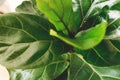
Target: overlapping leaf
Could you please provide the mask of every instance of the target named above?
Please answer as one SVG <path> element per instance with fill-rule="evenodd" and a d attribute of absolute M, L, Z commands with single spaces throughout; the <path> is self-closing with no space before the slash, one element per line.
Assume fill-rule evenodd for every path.
<path fill-rule="evenodd" d="M 24 14 L 6 14 L 0 16 L 0 64 L 2 64 L 8 68 L 29 68 L 38 67 L 39 65 L 43 66 L 49 62 L 53 61 L 53 60 L 58 57 L 55 55 L 60 55 L 66 51 L 67 51 L 66 46 L 65 48 L 63 43 L 62 45 L 62 42 L 55 40 L 49 35 L 49 28 L 53 27 L 52 26 L 48 21 L 41 17 L 32 15 Z"/>
<path fill-rule="evenodd" d="M 17 5 L 16 11 L 22 13 L 35 14 L 36 14 L 36 12 L 32 5 L 33 4 L 29 1 L 25 1 L 23 2 L 22 3 L 22 4 L 18 6 Z"/>
<path fill-rule="evenodd" d="M 34 9 L 35 10 L 37 15 L 43 16 L 43 15 L 39 10 L 37 7 L 37 5 L 36 0 L 30 0 Z"/>
<path fill-rule="evenodd" d="M 69 0 L 63 1 L 65 0 L 55 0 L 57 1 L 49 0 L 45 0 L 47 1 L 41 0 L 37 0 L 37 5 L 40 11 L 44 13 L 52 23 L 56 26 L 57 30 L 63 31 L 66 34 L 67 31 L 70 37 L 74 35 L 74 31 L 76 33 L 78 31 L 83 29 L 87 29 L 89 27 L 96 25 L 96 23 L 97 23 L 101 22 L 101 18 L 99 18 L 101 14 L 102 8 L 106 5 L 101 6 L 97 6 L 103 2 L 107 1 L 109 0 L 99 0 L 101 1 L 97 0 Z M 94 15 L 94 20 L 93 18 Z"/>
<path fill-rule="evenodd" d="M 0 63 L 4 65 L 8 68 L 35 68 L 36 69 L 23 70 L 18 71 L 20 70 L 11 71 L 10 73 L 12 77 L 10 78 L 13 80 L 34 80 L 39 79 L 48 80 L 52 80 L 56 78 L 56 80 L 59 78 L 61 80 L 96 80 L 120 80 L 120 65 L 119 67 L 120 61 L 119 62 L 120 56 L 120 34 L 119 36 L 120 17 L 114 18 L 110 14 L 111 11 L 116 10 L 119 12 L 119 0 L 64 0 L 37 0 L 37 6 L 55 26 L 57 30 L 62 31 L 66 34 L 69 34 L 69 37 L 64 37 L 60 35 L 59 36 L 60 39 L 73 46 L 74 47 L 78 48 L 77 54 L 76 53 L 70 54 L 68 54 L 69 58 L 63 57 L 59 57 L 62 53 L 67 52 L 68 52 L 68 47 L 66 47 L 63 43 L 52 38 L 49 34 L 49 29 L 50 29 L 52 25 L 46 20 L 40 17 L 32 15 L 24 14 L 8 14 L 0 16 Z M 101 22 L 105 20 L 109 22 L 104 40 L 103 39 L 105 33 L 106 27 L 107 26 L 103 23 L 99 24 L 99 26 L 91 28 L 91 27 L 96 25 L 96 24 Z M 66 68 L 66 71 L 68 71 L 68 76 L 63 79 L 60 75 L 57 79 L 56 77 L 62 73 Z M 35 0 L 31 0 L 33 4 L 33 7 L 36 8 L 36 2 Z M 92 48 L 93 49 L 83 51 L 79 49 L 90 49 L 88 48 Z M 59 35 L 56 32 L 51 33 L 56 35 L 56 34 Z M 102 40 L 103 40 L 98 46 L 97 44 Z M 68 70 L 67 68 L 68 66 L 68 62 L 70 62 Z M 96 67 L 98 66 L 108 66 L 106 67 Z M 70 49 L 71 53 L 72 53 L 73 49 Z M 83 55 L 83 59 L 81 55 L 78 54 L 79 53 Z M 97 66 L 90 65 L 93 64 Z M 84 30 L 85 28 L 85 31 L 81 31 Z M 15 77 L 12 76 L 15 75 Z M 75 34 L 78 33 L 77 35 Z M 117 65 L 119 66 L 114 66 Z"/>
<path fill-rule="evenodd" d="M 104 23 L 99 24 L 94 27 L 84 31 L 79 32 L 75 37 L 76 38 L 71 39 L 61 35 L 56 32 L 52 30 L 50 31 L 50 35 L 54 36 L 60 39 L 70 45 L 76 48 L 83 50 L 92 48 L 101 42 L 104 37 L 106 31 L 107 25 L 107 23 L 106 22 L 102 22 Z"/>
<path fill-rule="evenodd" d="M 113 44 L 114 43 L 110 43 L 112 42 L 108 40 L 109 41 L 104 41 L 102 42 L 97 46 L 92 49 L 85 51 L 80 51 L 79 49 L 79 53 L 82 53 L 84 57 L 84 59 L 86 59 L 89 63 L 99 66 L 106 66 L 119 65 L 120 63 L 119 59 L 120 57 L 120 53 L 119 55 L 120 51 L 119 46 L 116 46 L 119 45 L 120 43 L 116 41 L 113 42 L 116 42 Z M 116 43 L 118 45 L 115 45 L 115 44 Z"/>
<path fill-rule="evenodd" d="M 119 39 L 120 41 L 119 37 L 120 39 L 120 32 L 119 27 L 120 29 L 119 25 L 120 27 L 120 15 L 118 15 L 118 16 L 115 20 L 115 18 L 110 20 L 109 26 L 107 30 L 107 33 L 105 38 L 107 39 L 118 40 Z M 117 14 L 116 13 L 116 15 L 117 15 Z"/>
<path fill-rule="evenodd" d="M 116 3 L 112 6 L 111 5 L 111 10 L 120 10 L 120 1 L 118 0 L 113 1 Z"/>
<path fill-rule="evenodd" d="M 81 55 L 75 53 L 73 54 L 69 54 L 70 60 L 70 68 L 68 70 L 68 75 L 67 80 L 97 80 L 95 79 L 100 80 L 119 80 L 120 78 L 120 66 L 105 67 L 97 67 L 87 63 L 82 57 Z"/>
<path fill-rule="evenodd" d="M 119 80 L 120 78 L 120 66 L 118 65 L 119 66 L 105 67 L 100 67 L 94 66 L 88 63 L 83 59 L 81 55 L 74 53 L 73 54 L 69 53 L 67 58 L 69 59 L 70 65 L 68 69 L 66 70 L 68 74 L 68 75 L 63 77 L 59 77 L 59 80 L 64 80 L 64 78 L 67 78 L 67 80 L 96 80 L 94 79 L 101 80 Z M 45 79 L 50 80 L 52 80 L 56 78 L 59 74 L 57 73 L 60 73 L 64 71 L 67 67 L 65 63 L 63 62 L 54 62 L 50 64 L 49 64 L 45 67 L 43 67 L 31 70 L 16 70 L 10 71 L 11 75 L 11 76 L 15 75 L 13 76 L 15 77 L 11 77 L 11 80 L 34 80 L 38 79 L 47 80 Z M 51 72 L 51 67 L 53 68 Z M 51 74 L 52 71 L 53 73 Z M 53 72 L 54 70 L 55 72 Z M 55 73 L 55 75 L 53 74 Z"/>
<path fill-rule="evenodd" d="M 73 9 L 72 8 L 72 1 L 70 0 L 37 0 L 37 5 L 40 10 L 41 11 L 45 14 L 50 21 L 55 25 L 57 30 L 62 31 L 66 34 L 72 34 L 70 33 L 75 32 L 77 31 L 77 27 L 79 27 L 80 22 L 79 24 L 81 18 L 80 18 L 78 14 L 80 13 L 74 13 Z"/>
<path fill-rule="evenodd" d="M 50 63 L 45 66 L 39 67 L 41 68 L 28 69 L 24 70 L 20 69 L 13 70 L 9 70 L 11 78 L 10 80 L 53 80 L 62 73 L 63 73 L 66 68 L 68 67 L 69 63 L 68 62 L 61 59 L 61 60 L 54 61 Z M 64 57 L 68 58 L 67 57 L 67 56 L 64 55 Z"/>
<path fill-rule="evenodd" d="M 116 6 L 116 3 L 120 2 L 118 1 L 111 2 L 113 1 L 110 2 L 110 0 L 108 4 L 108 2 L 104 4 L 105 6 L 105 4 L 109 6 L 110 6 L 110 8 L 108 7 L 107 9 L 107 6 L 103 7 L 103 11 L 104 9 L 108 12 L 107 13 L 103 12 L 104 14 L 99 16 L 104 17 L 104 15 L 109 16 L 107 19 L 107 20 L 109 23 L 107 29 L 106 35 L 105 38 L 107 40 L 105 40 L 97 46 L 95 48 L 85 51 L 80 51 L 79 49 L 79 53 L 83 54 L 84 58 L 85 59 L 92 64 L 102 66 L 110 65 L 109 66 L 113 65 L 117 65 L 120 64 L 119 60 L 120 56 L 119 54 L 120 52 L 119 46 L 117 45 L 120 45 L 120 40 L 119 42 L 120 38 L 119 40 L 120 36 L 119 33 L 120 33 L 119 29 L 120 23 L 120 18 L 119 14 L 118 16 L 114 16 L 118 14 L 117 13 L 113 11 L 112 13 L 114 14 L 111 14 L 112 8 L 115 4 Z M 88 23 L 90 23 L 89 20 Z"/>

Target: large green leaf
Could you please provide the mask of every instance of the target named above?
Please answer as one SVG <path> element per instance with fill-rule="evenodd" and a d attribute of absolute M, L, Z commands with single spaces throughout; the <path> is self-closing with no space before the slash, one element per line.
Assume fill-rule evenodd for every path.
<path fill-rule="evenodd" d="M 54 36 L 58 38 L 72 46 L 79 49 L 87 49 L 92 48 L 101 42 L 101 41 L 104 37 L 106 30 L 107 24 L 108 23 L 104 22 L 100 24 L 99 24 L 94 27 L 84 31 L 79 32 L 75 37 L 75 39 L 72 39 L 68 38 L 56 33 L 56 32 L 52 30 L 50 31 L 50 35 Z"/>
<path fill-rule="evenodd" d="M 68 62 L 61 59 L 61 60 L 54 61 L 44 66 L 39 68 L 29 69 L 24 70 L 20 69 L 13 70 L 9 70 L 10 75 L 11 79 L 9 80 L 53 80 L 62 73 L 63 73 L 66 68 L 68 67 L 69 63 Z M 66 57 L 67 59 L 67 56 Z"/>
<path fill-rule="evenodd" d="M 120 73 L 120 66 L 118 65 L 119 66 L 105 67 L 100 67 L 94 66 L 90 64 L 89 64 L 83 59 L 81 55 L 74 53 L 73 54 L 69 54 L 70 58 L 70 66 L 68 70 L 68 79 L 66 80 L 97 80 L 95 79 L 100 80 L 120 80 L 120 75 L 119 77 Z"/>
<path fill-rule="evenodd" d="M 120 57 L 120 48 L 119 44 L 120 46 L 120 41 L 116 41 L 112 40 L 113 41 L 107 40 L 102 41 L 99 45 L 98 45 L 92 49 L 87 50 L 85 51 L 77 50 L 77 52 L 82 54 L 83 55 L 85 60 L 90 63 L 98 66 L 106 66 L 119 65 L 120 63 L 119 59 Z"/>
<path fill-rule="evenodd" d="M 48 63 L 52 61 L 58 57 L 56 56 L 58 56 L 67 51 L 68 50 L 67 48 L 69 47 L 65 47 L 63 43 L 62 42 L 52 38 L 49 34 L 49 29 L 53 27 L 52 26 L 48 21 L 41 17 L 33 15 L 25 14 L 5 14 L 0 16 L 0 63 L 8 68 L 31 68 L 41 66 L 39 65 L 43 66 Z"/>
<path fill-rule="evenodd" d="M 79 27 L 79 23 L 81 18 L 80 18 L 78 14 L 80 14 L 75 12 L 74 12 L 72 8 L 72 1 L 70 0 L 37 0 L 37 5 L 40 10 L 41 11 L 45 14 L 50 21 L 55 25 L 57 30 L 62 31 L 67 34 L 71 34 L 71 32 L 75 32 L 77 31 L 77 27 Z"/>

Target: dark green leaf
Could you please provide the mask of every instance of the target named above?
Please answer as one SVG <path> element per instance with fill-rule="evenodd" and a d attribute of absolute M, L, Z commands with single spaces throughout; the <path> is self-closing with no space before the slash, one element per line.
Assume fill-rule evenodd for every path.
<path fill-rule="evenodd" d="M 107 5 L 100 6 L 101 3 L 102 5 L 102 2 L 105 2 L 109 0 L 72 0 L 73 2 L 73 9 L 76 13 L 76 15 L 79 15 L 80 21 L 80 28 L 79 26 L 80 29 L 78 30 L 82 30 L 87 29 L 92 26 L 94 26 L 99 23 L 101 22 L 101 17 L 102 19 L 101 14 L 102 12 L 103 14 L 102 8 Z"/>
<path fill-rule="evenodd" d="M 82 57 L 81 55 L 75 53 L 73 54 L 69 54 L 70 58 L 70 62 L 71 60 L 70 64 L 70 68 L 68 70 L 68 79 L 66 80 L 97 80 L 95 79 L 100 80 L 120 80 L 120 66 L 105 67 L 97 67 L 87 63 Z"/>
<path fill-rule="evenodd" d="M 105 41 L 103 41 L 98 45 L 92 49 L 84 51 L 82 51 L 78 50 L 77 52 L 81 53 L 84 57 L 85 60 L 92 64 L 99 66 L 107 66 L 116 65 L 120 64 L 119 57 L 120 59 L 120 45 L 119 47 L 120 43 L 119 41 L 113 41 L 115 40 L 111 41 L 107 40 Z"/>
<path fill-rule="evenodd" d="M 120 28 L 119 27 L 114 30 L 110 32 L 108 32 L 105 38 L 106 39 L 116 40 L 120 40 Z"/>
<path fill-rule="evenodd" d="M 118 0 L 116 0 L 116 2 L 112 7 L 111 5 L 111 10 L 120 10 L 120 1 Z"/>
<path fill-rule="evenodd" d="M 111 20 L 107 29 L 106 35 L 105 39 L 119 39 L 120 41 L 119 37 L 120 39 L 120 28 L 119 30 L 120 26 L 119 28 L 120 24 L 120 16 L 117 17 L 119 18 L 113 19 Z"/>
<path fill-rule="evenodd" d="M 41 17 L 33 15 L 25 14 L 6 14 L 0 16 L 0 63 L 7 67 L 8 68 L 31 68 L 41 66 L 39 65 L 43 66 L 46 64 L 47 64 L 57 58 L 57 56 L 58 56 L 67 51 L 68 50 L 67 48 L 69 47 L 65 47 L 63 43 L 59 41 L 52 38 L 49 34 L 49 29 L 53 27 L 52 26 L 48 21 Z"/>
<path fill-rule="evenodd" d="M 9 70 L 11 79 L 9 80 L 53 80 L 62 73 L 63 73 L 66 68 L 68 67 L 69 63 L 68 62 L 61 59 L 62 60 L 54 61 L 50 63 L 45 66 L 39 68 L 29 69 L 24 70 L 20 69 L 13 70 Z"/>

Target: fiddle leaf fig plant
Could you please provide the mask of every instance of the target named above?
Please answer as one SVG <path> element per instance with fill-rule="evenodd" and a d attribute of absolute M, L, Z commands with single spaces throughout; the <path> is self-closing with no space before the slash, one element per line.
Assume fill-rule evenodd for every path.
<path fill-rule="evenodd" d="M 12 13 L 8 13 L 0 15 L 0 64 L 4 65 L 8 69 L 10 77 L 10 80 L 97 80 L 120 80 L 120 22 L 120 11 L 119 7 L 120 1 L 118 0 L 31 0 L 27 1 L 23 1 L 23 3 L 16 8 L 16 12 Z"/>

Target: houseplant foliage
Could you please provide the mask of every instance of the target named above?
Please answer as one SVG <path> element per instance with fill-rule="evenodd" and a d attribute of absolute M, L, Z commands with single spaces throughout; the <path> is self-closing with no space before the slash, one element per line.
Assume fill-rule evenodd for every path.
<path fill-rule="evenodd" d="M 120 9 L 119 7 L 120 1 L 118 0 L 61 0 L 32 0 L 24 2 L 16 8 L 17 13 L 11 13 L 0 15 L 0 64 L 4 65 L 8 70 L 10 74 L 10 80 L 97 80 L 120 80 L 120 26 L 120 15 L 116 15 L 118 14 Z"/>

